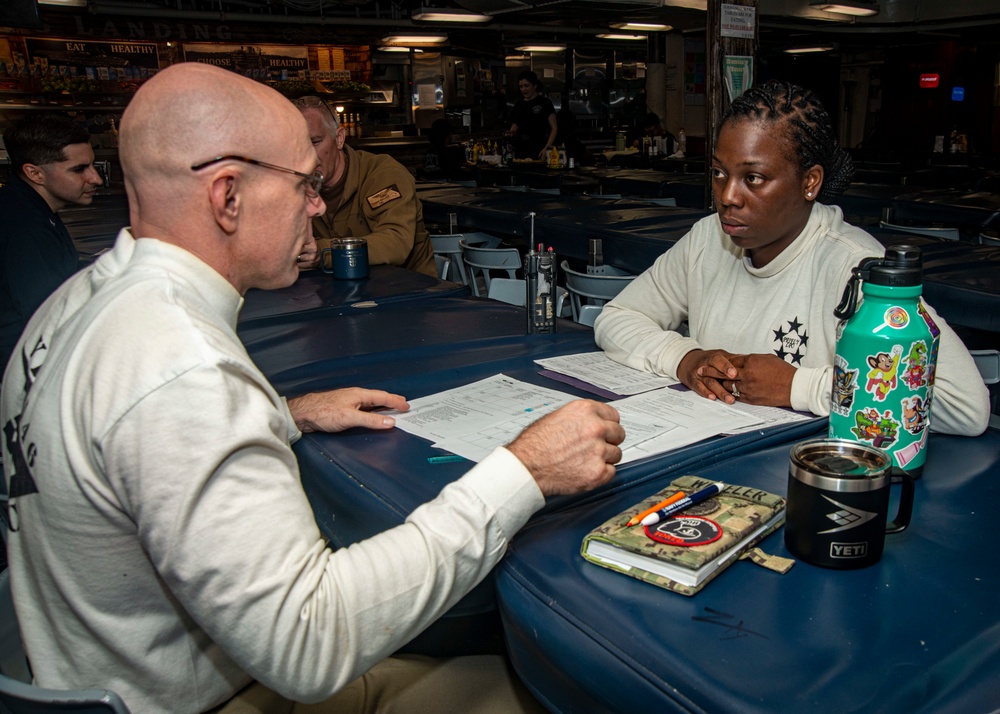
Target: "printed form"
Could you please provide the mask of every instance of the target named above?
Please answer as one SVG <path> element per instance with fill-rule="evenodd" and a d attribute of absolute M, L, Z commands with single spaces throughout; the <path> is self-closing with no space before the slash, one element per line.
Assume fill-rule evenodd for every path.
<path fill-rule="evenodd" d="M 397 428 L 430 441 L 436 446 L 476 462 L 483 460 L 495 447 L 508 444 L 529 424 L 578 397 L 528 383 L 500 374 L 470 384 L 411 401 L 408 412 L 390 412 L 395 419 Z M 720 402 L 707 400 L 691 392 L 668 389 L 658 389 L 611 402 L 619 411 L 626 436 L 621 464 L 690 444 L 735 429 L 748 428 L 761 423 L 759 418 L 734 409 Z"/>
<path fill-rule="evenodd" d="M 628 396 L 668 386 L 679 384 L 678 380 L 635 369 L 611 360 L 603 350 L 535 360 L 535 363 L 550 371 L 559 373 L 601 388 L 617 395 Z"/>

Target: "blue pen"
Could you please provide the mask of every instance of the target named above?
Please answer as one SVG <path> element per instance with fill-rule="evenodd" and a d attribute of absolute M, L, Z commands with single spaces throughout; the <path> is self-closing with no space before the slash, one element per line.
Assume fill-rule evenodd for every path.
<path fill-rule="evenodd" d="M 641 522 L 642 526 L 648 526 L 653 525 L 695 504 L 708 499 L 722 491 L 727 486 L 719 481 L 697 492 L 643 518 Z"/>

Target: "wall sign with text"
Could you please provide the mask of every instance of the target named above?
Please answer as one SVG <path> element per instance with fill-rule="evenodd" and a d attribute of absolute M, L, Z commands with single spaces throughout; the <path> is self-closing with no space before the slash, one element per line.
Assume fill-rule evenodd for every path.
<path fill-rule="evenodd" d="M 215 65 L 255 79 L 274 79 L 305 78 L 309 65 L 307 48 L 298 46 L 212 43 L 214 44 L 186 43 L 183 47 L 185 60 Z"/>
<path fill-rule="evenodd" d="M 159 69 L 159 61 L 156 43 L 88 41 L 65 39 L 48 39 L 27 37 L 24 41 L 29 64 L 44 66 L 53 74 L 86 75 L 102 79 L 144 79 Z"/>

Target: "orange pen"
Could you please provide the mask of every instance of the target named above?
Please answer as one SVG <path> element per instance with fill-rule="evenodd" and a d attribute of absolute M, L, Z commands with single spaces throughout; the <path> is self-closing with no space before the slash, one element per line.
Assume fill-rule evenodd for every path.
<path fill-rule="evenodd" d="M 641 522 L 643 518 L 661 509 L 678 501 L 687 495 L 682 491 L 679 491 L 666 499 L 637 515 L 628 521 L 627 527 L 633 526 Z"/>

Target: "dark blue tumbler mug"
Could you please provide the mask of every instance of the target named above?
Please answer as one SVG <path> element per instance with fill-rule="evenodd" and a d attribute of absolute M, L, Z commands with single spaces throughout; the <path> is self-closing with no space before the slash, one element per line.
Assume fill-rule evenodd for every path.
<path fill-rule="evenodd" d="M 330 248 L 322 249 L 320 264 L 324 272 L 331 274 L 337 279 L 355 280 L 368 278 L 369 272 L 367 239 L 351 237 L 334 239 Z M 331 253 L 331 269 L 327 269 L 326 253 Z"/>

